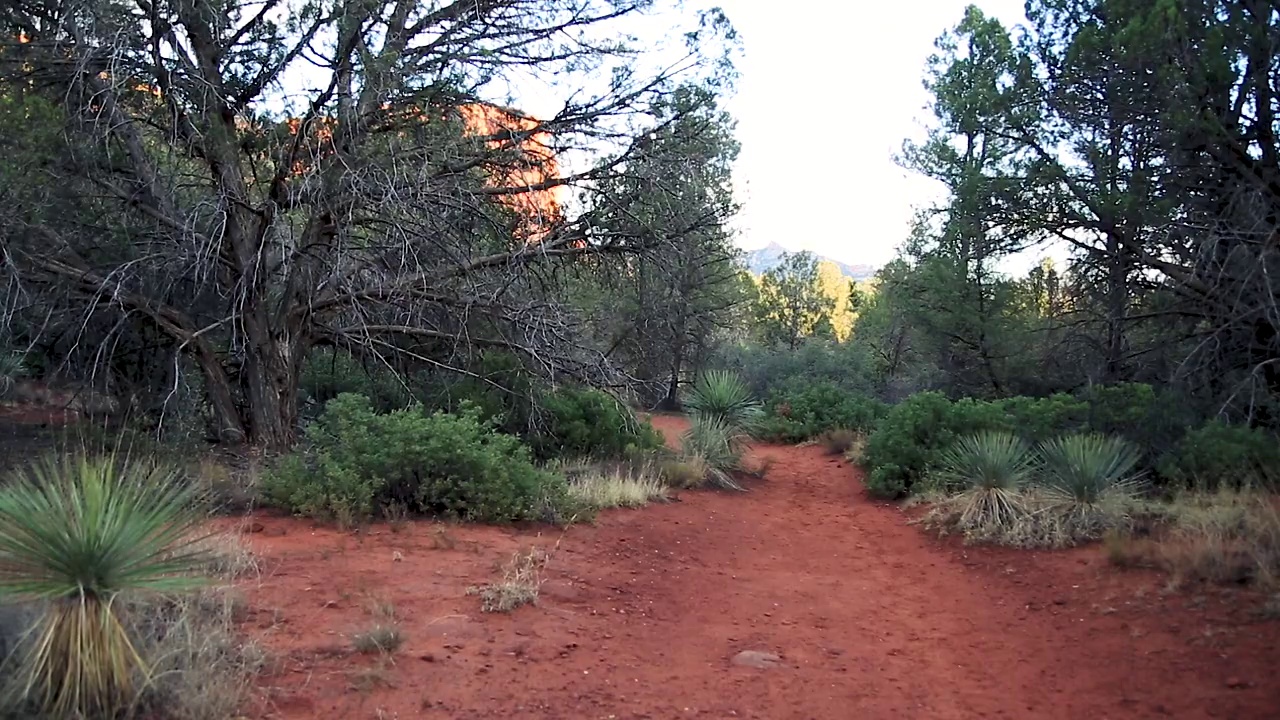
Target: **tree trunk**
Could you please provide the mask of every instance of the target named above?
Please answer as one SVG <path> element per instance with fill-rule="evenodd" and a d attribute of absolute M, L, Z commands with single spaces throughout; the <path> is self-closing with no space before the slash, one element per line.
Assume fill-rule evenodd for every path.
<path fill-rule="evenodd" d="M 246 336 L 246 360 L 244 370 L 244 413 L 247 417 L 248 438 L 254 445 L 273 450 L 282 450 L 291 447 L 295 440 L 298 421 L 298 391 L 301 367 L 308 347 L 300 330 L 296 328 L 275 329 L 271 326 L 265 308 L 254 308 L 246 313 L 244 325 Z"/>
<path fill-rule="evenodd" d="M 221 362 L 210 350 L 202 348 L 197 353 L 196 360 L 202 371 L 205 383 L 205 392 L 211 404 L 217 429 L 217 438 L 220 443 L 233 444 L 244 442 L 248 437 L 232 392 L 231 383 Z"/>

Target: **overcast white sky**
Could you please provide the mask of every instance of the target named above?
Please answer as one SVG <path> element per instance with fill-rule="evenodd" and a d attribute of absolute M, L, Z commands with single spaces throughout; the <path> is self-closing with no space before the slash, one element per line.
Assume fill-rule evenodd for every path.
<path fill-rule="evenodd" d="M 928 97 L 921 84 L 926 62 L 937 36 L 960 21 L 968 0 L 900 0 L 896 2 L 841 0 L 724 0 L 699 2 L 700 6 L 720 5 L 730 17 L 746 46 L 737 96 L 730 101 L 729 109 L 738 119 L 742 151 L 735 177 L 745 209 L 740 221 L 741 244 L 749 249 L 773 241 L 792 249 L 806 249 L 847 262 L 880 265 L 893 257 L 895 247 L 906 238 L 913 207 L 929 202 L 938 192 L 931 182 L 898 168 L 892 159 L 906 137 L 920 135 Z M 1023 0 L 979 0 L 972 2 L 1010 27 L 1024 21 Z"/>

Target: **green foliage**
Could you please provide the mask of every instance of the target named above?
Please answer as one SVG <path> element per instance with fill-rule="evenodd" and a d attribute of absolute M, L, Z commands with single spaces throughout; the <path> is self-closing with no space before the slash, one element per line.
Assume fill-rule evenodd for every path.
<path fill-rule="evenodd" d="M 132 700 L 134 671 L 146 669 L 118 613 L 118 595 L 134 591 L 171 592 L 193 588 L 195 575 L 209 558 L 196 541 L 203 515 L 195 508 L 192 487 L 179 481 L 178 475 L 151 461 L 114 456 L 60 455 L 44 459 L 25 469 L 0 494 L 0 594 L 10 599 L 50 601 L 25 650 L 26 694 L 53 716 L 110 716 Z"/>
<path fill-rule="evenodd" d="M 1094 432 L 1125 437 L 1136 444 L 1141 454 L 1141 461 L 1152 462 L 1178 440 L 1192 423 L 1185 399 L 1181 401 L 1168 391 L 1159 391 L 1151 385 L 1142 383 L 1116 383 L 1118 384 L 1092 386 L 1080 395 L 1088 407 L 1087 428 Z"/>
<path fill-rule="evenodd" d="M 1034 443 L 1042 442 L 1064 432 L 1081 430 L 1087 427 L 1089 407 L 1086 401 L 1065 393 L 1059 393 L 1045 398 L 1034 398 L 1022 396 L 1007 398 L 999 401 L 999 406 L 1005 415 L 1010 426 L 1023 438 Z"/>
<path fill-rule="evenodd" d="M 542 460 L 561 458 L 599 458 L 620 457 L 630 452 L 649 450 L 663 446 L 662 436 L 646 421 L 641 421 L 627 408 L 610 395 L 597 390 L 564 387 L 541 395 L 539 404 L 542 415 L 529 441 L 535 457 Z"/>
<path fill-rule="evenodd" d="M 406 407 L 413 403 L 413 396 L 403 379 L 384 366 L 362 363 L 349 353 L 327 348 L 313 351 L 304 365 L 299 380 L 300 400 L 321 407 L 342 394 L 356 394 L 368 397 L 375 408 L 383 412 Z"/>
<path fill-rule="evenodd" d="M 726 489 L 742 490 L 730 474 L 741 470 L 746 437 L 739 431 L 731 427 L 719 417 L 695 414 L 691 418 L 690 428 L 681 436 L 683 453 L 705 472 L 705 480 Z"/>
<path fill-rule="evenodd" d="M 16 353 L 3 351 L 3 346 L 0 346 L 0 399 L 4 399 L 13 389 L 19 379 L 25 375 L 26 369 L 23 357 Z"/>
<path fill-rule="evenodd" d="M 1187 486 L 1210 490 L 1220 488 L 1240 488 L 1248 486 L 1273 488 L 1280 485 L 1280 438 L 1264 429 L 1230 425 L 1217 421 L 1212 422 L 1188 432 L 1173 450 L 1162 459 L 1159 469 L 1162 476 Z"/>
<path fill-rule="evenodd" d="M 401 503 L 423 514 L 439 514 L 471 521 L 499 522 L 530 519 L 558 519 L 558 513 L 567 507 L 564 479 L 535 467 L 528 449 L 514 436 L 499 433 L 482 421 L 475 409 L 463 408 L 462 414 L 427 414 L 417 407 L 384 414 L 376 413 L 367 397 L 344 394 L 328 403 L 318 422 L 306 430 L 308 449 L 283 460 L 264 480 L 263 491 L 267 501 L 305 515 L 334 519 L 346 523 L 365 520 L 388 503 Z"/>
<path fill-rule="evenodd" d="M 1140 455 L 1138 449 L 1131 443 L 1119 437 L 1091 433 L 1068 435 L 1045 442 L 1039 450 L 1043 461 L 1043 482 L 1046 489 L 1064 502 L 1085 506 L 1098 504 L 1108 493 L 1125 488 L 1132 483 L 1131 474 L 1138 462 Z"/>
<path fill-rule="evenodd" d="M 871 471 L 867 483 L 874 493 L 886 497 L 903 497 L 939 463 L 939 452 L 952 445 L 958 434 L 995 430 L 1008 431 L 1031 443 L 1042 443 L 1066 434 L 1092 432 L 1124 439 L 1136 450 L 1139 469 L 1149 470 L 1160 448 L 1169 446 L 1181 432 L 1179 416 L 1167 397 L 1162 397 L 1148 385 L 1130 384 L 1094 388 L 1081 398 L 1061 393 L 1044 398 L 1014 397 L 991 401 L 965 398 L 952 402 L 937 392 L 919 393 L 892 407 L 870 435 L 864 458 Z M 1173 470 L 1175 463 L 1168 457 L 1162 465 Z M 1252 444 L 1263 448 L 1263 443 L 1253 439 Z"/>
<path fill-rule="evenodd" d="M 740 377 L 733 373 L 714 369 L 704 374 L 696 381 L 684 405 L 694 416 L 717 421 L 732 431 L 750 433 L 756 429 L 763 415 L 763 407 Z"/>
<path fill-rule="evenodd" d="M 780 391 L 800 390 L 811 384 L 823 384 L 834 385 L 850 393 L 871 394 L 876 386 L 872 363 L 862 343 L 836 343 L 821 339 L 811 339 L 794 348 L 742 343 L 722 347 L 716 361 L 717 365 L 734 371 L 740 375 L 754 394 L 761 397 L 768 397 Z"/>
<path fill-rule="evenodd" d="M 1001 431 L 989 431 L 961 438 L 941 456 L 938 477 L 943 488 L 965 490 L 975 488 L 994 490 L 1016 491 L 1022 489 L 1030 479 L 1034 468 L 1033 456 L 1029 446 L 1023 439 L 1012 433 Z"/>
<path fill-rule="evenodd" d="M 836 306 L 836 299 L 824 291 L 819 279 L 819 265 L 816 257 L 810 252 L 784 253 L 779 264 L 759 277 L 759 292 L 754 312 L 757 331 L 765 345 L 783 345 L 795 349 L 806 338 L 818 335 L 833 336 L 834 332 L 831 316 Z"/>
<path fill-rule="evenodd" d="M 1026 517 L 1027 507 L 1021 492 L 1030 479 L 1034 468 L 1033 456 L 1027 443 L 1013 433 L 994 431 L 963 437 L 942 455 L 938 475 L 943 486 L 960 491 L 958 495 L 941 504 L 929 520 L 962 531 L 969 538 L 993 538 L 1005 535 Z"/>
<path fill-rule="evenodd" d="M 868 438 L 864 459 L 871 471 L 867 479 L 868 490 L 874 495 L 885 498 L 900 498 L 909 493 L 938 466 L 943 452 L 962 434 L 998 429 L 1007 429 L 1008 420 L 991 404 L 969 400 L 953 403 L 939 392 L 923 392 L 914 395 L 890 409 Z"/>
<path fill-rule="evenodd" d="M 869 432 L 887 411 L 887 407 L 876 399 L 847 391 L 830 382 L 792 382 L 771 397 L 766 418 L 761 423 L 760 436 L 784 442 L 801 442 L 817 437 L 831 430 L 840 429 Z"/>

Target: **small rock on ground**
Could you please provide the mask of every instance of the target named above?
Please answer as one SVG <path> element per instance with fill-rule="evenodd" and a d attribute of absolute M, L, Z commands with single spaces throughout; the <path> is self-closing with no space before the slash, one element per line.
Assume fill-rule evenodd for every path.
<path fill-rule="evenodd" d="M 731 662 L 735 665 L 745 667 L 751 667 L 761 669 L 768 669 L 776 667 L 781 664 L 781 657 L 776 654 L 762 651 L 753 651 L 749 650 L 740 652 L 732 658 Z"/>

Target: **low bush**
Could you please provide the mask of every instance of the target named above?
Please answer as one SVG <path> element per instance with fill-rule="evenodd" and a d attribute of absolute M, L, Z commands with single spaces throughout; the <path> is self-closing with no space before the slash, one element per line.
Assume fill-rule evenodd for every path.
<path fill-rule="evenodd" d="M 1093 386 L 1081 392 L 1078 397 L 1088 406 L 1085 427 L 1077 429 L 1125 438 L 1135 445 L 1140 454 L 1138 462 L 1139 467 L 1148 470 L 1152 469 L 1161 456 L 1183 436 L 1188 428 L 1195 424 L 1190 407 L 1170 392 L 1157 390 L 1150 385 L 1141 383 L 1120 383 Z"/>
<path fill-rule="evenodd" d="M 1221 487 L 1234 488 L 1249 487 L 1280 488 L 1280 438 L 1262 429 L 1228 425 L 1215 420 L 1186 434 L 1174 449 L 1161 460 L 1159 469 L 1162 476 L 1183 486 L 1211 490 Z"/>
<path fill-rule="evenodd" d="M 923 392 L 914 395 L 890 409 L 868 438 L 864 453 L 865 464 L 871 469 L 865 484 L 873 495 L 888 499 L 901 498 L 918 488 L 939 465 L 943 454 L 962 434 L 1007 428 L 1008 422 L 1000 412 L 991 409 L 990 404 L 973 401 L 952 402 L 941 393 Z"/>
<path fill-rule="evenodd" d="M 845 455 L 851 451 L 861 440 L 862 434 L 857 431 L 846 428 L 836 428 L 823 433 L 818 439 L 821 444 L 830 454 Z"/>
<path fill-rule="evenodd" d="M 1168 501 L 1144 504 L 1141 511 L 1150 523 L 1145 536 L 1137 537 L 1126 531 L 1113 532 L 1105 538 L 1106 554 L 1113 564 L 1126 567 L 1149 567 L 1168 571 L 1175 586 L 1199 582 L 1230 583 L 1253 583 L 1269 590 L 1280 588 L 1280 514 L 1271 495 L 1252 490 L 1239 490 L 1222 487 L 1212 492 L 1181 492 Z"/>
<path fill-rule="evenodd" d="M 563 388 L 540 395 L 539 418 L 534 431 L 530 433 L 529 443 L 536 458 L 542 460 L 585 457 L 598 458 L 620 457 L 630 452 L 649 450 L 662 446 L 663 438 L 649 422 L 638 419 L 630 410 L 606 393 L 594 389 Z"/>
<path fill-rule="evenodd" d="M 718 365 L 739 373 L 751 392 L 759 397 L 765 397 L 778 387 L 801 387 L 811 384 L 831 384 L 848 394 L 870 395 L 880 383 L 865 344 L 851 342 L 837 343 L 815 338 L 802 343 L 798 348 L 772 347 L 751 344 L 723 347 L 719 351 Z"/>
<path fill-rule="evenodd" d="M 1169 398 L 1140 383 L 1093 387 L 1079 397 L 1060 393 L 1044 398 L 1014 397 L 990 402 L 967 397 L 953 402 L 938 392 L 917 393 L 889 409 L 869 437 L 864 460 L 869 469 L 868 486 L 878 496 L 897 499 L 926 486 L 920 484 L 938 464 L 941 452 L 961 433 L 1001 430 L 1012 432 L 1031 443 L 1047 442 L 1061 435 L 1089 432 L 1126 439 L 1137 452 L 1136 469 L 1151 471 L 1162 448 L 1168 448 L 1185 430 L 1184 413 L 1170 406 Z M 1226 457 L 1247 458 L 1257 455 L 1258 460 L 1235 460 L 1236 466 L 1265 464 L 1267 456 L 1261 436 L 1248 436 L 1232 430 L 1231 438 L 1203 437 L 1202 444 L 1209 449 L 1220 443 Z M 1222 472 L 1210 458 L 1212 450 L 1197 453 L 1189 448 L 1188 467 L 1205 466 L 1205 471 Z M 1168 458 L 1162 467 L 1175 468 L 1177 460 Z"/>
<path fill-rule="evenodd" d="M 658 472 L 663 481 L 668 487 L 679 488 L 694 488 L 702 484 L 708 475 L 708 470 L 704 461 L 696 457 L 673 457 L 661 461 L 657 467 Z"/>
<path fill-rule="evenodd" d="M 1170 527 L 1156 545 L 1157 563 L 1172 575 L 1175 584 L 1202 581 L 1225 583 L 1253 582 L 1271 590 L 1280 586 L 1280 512 L 1272 496 L 1262 493 L 1223 488 L 1211 493 L 1188 493 L 1175 498 L 1166 511 Z"/>
<path fill-rule="evenodd" d="M 299 514 L 350 523 L 368 520 L 378 509 L 398 503 L 418 513 L 449 516 L 472 521 L 497 522 L 532 519 L 555 520 L 569 504 L 564 479 L 536 467 L 527 448 L 516 437 L 500 433 L 480 420 L 477 413 L 464 408 L 462 414 L 425 413 L 418 407 L 382 414 L 375 412 L 367 397 L 345 394 L 328 403 L 318 421 L 306 429 L 306 449 L 283 459 L 261 482 L 265 500 Z"/>
<path fill-rule="evenodd" d="M 886 406 L 874 398 L 850 392 L 828 381 L 804 384 L 794 384 L 774 393 L 769 404 L 767 417 L 762 421 L 759 436 L 783 442 L 803 442 L 820 436 L 825 432 L 838 429 L 869 432 L 886 412 Z"/>
<path fill-rule="evenodd" d="M 937 469 L 930 474 L 930 492 L 939 497 L 921 521 L 944 531 L 962 531 L 967 539 L 1023 547 L 1067 547 L 1127 530 L 1131 522 L 1130 508 L 1134 507 L 1136 482 L 1133 470 L 1139 453 L 1134 445 L 1123 439 L 1093 434 L 1069 435 L 1043 443 L 1035 453 L 1019 435 L 1000 430 L 963 438 L 942 455 Z"/>

